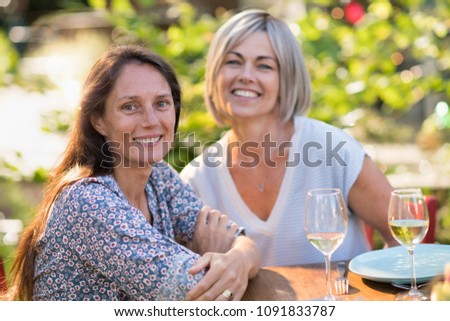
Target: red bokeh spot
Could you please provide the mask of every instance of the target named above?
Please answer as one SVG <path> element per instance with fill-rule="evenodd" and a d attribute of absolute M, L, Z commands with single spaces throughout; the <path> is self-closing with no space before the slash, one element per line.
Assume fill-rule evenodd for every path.
<path fill-rule="evenodd" d="M 344 7 L 345 19 L 352 25 L 356 23 L 364 16 L 365 12 L 364 6 L 360 3 L 356 1 L 351 1 L 349 4 Z"/>

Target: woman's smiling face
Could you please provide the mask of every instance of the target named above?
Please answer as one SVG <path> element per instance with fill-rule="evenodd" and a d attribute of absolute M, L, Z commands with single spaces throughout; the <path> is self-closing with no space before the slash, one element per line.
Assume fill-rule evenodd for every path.
<path fill-rule="evenodd" d="M 109 145 L 109 149 L 115 160 L 115 166 L 126 167 L 146 167 L 162 160 L 170 149 L 174 139 L 175 115 L 175 108 L 170 86 L 164 76 L 154 67 L 148 64 L 130 63 L 124 66 L 105 102 L 104 114 L 91 119 L 93 125 L 99 133 L 104 136 Z"/>
<path fill-rule="evenodd" d="M 279 71 L 277 58 L 268 36 L 266 32 L 256 32 L 246 37 L 227 53 L 218 74 L 217 81 L 218 103 L 221 108 L 234 118 L 258 117 L 278 112 L 279 79 Z"/>

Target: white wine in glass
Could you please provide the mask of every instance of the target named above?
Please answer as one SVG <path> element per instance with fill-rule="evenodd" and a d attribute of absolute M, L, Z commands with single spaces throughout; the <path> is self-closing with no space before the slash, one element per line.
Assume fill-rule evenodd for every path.
<path fill-rule="evenodd" d="M 409 291 L 400 293 L 396 295 L 396 300 L 425 300 L 429 299 L 423 293 L 418 290 L 416 278 L 414 259 L 414 250 L 417 244 L 421 243 L 427 232 L 429 224 L 429 220 L 427 206 L 423 195 L 420 189 L 396 189 L 391 194 L 388 215 L 388 221 L 391 232 L 394 237 L 402 246 L 406 247 L 410 258 L 411 270 L 411 288 Z"/>
<path fill-rule="evenodd" d="M 348 220 L 346 206 L 341 191 L 333 188 L 324 188 L 322 189 L 315 189 L 308 192 L 306 200 L 306 207 L 304 228 L 306 232 L 306 236 L 313 246 L 323 254 L 325 259 L 326 277 L 326 294 L 323 300 L 336 300 L 332 293 L 331 284 L 331 275 L 330 271 L 331 257 L 332 253 L 341 245 L 347 232 Z"/>

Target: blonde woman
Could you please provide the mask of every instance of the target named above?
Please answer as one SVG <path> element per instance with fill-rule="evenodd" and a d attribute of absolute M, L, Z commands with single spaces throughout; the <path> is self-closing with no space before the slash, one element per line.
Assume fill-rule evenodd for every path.
<path fill-rule="evenodd" d="M 214 37 L 207 56 L 205 102 L 218 124 L 232 127 L 224 137 L 189 164 L 181 173 L 182 178 L 189 183 L 208 204 L 224 212 L 237 223 L 246 227 L 247 235 L 255 241 L 261 250 L 262 266 L 301 264 L 323 262 L 322 254 L 313 248 L 307 239 L 303 229 L 305 200 L 308 190 L 323 187 L 332 187 L 341 189 L 349 209 L 350 216 L 348 232 L 343 243 L 333 255 L 333 260 L 348 259 L 369 250 L 362 223 L 366 223 L 377 229 L 390 245 L 396 244 L 389 231 L 386 218 L 391 186 L 370 158 L 366 154 L 358 142 L 339 129 L 319 121 L 306 117 L 310 104 L 311 88 L 309 75 L 298 43 L 286 23 L 261 10 L 247 10 L 233 16 L 219 28 Z"/>

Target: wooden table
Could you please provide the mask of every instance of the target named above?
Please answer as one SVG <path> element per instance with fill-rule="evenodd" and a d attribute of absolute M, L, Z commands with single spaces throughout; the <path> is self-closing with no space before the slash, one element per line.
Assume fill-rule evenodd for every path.
<path fill-rule="evenodd" d="M 253 301 L 282 301 L 305 300 L 313 300 L 324 296 L 326 287 L 325 272 L 324 262 L 323 264 L 318 264 L 284 267 L 274 267 L 262 268 L 256 277 L 250 281 L 242 300 Z M 399 289 L 387 283 L 380 283 L 364 279 L 350 271 L 348 275 L 350 287 L 349 285 L 349 295 L 337 296 L 338 300 L 346 300 L 355 301 L 359 300 L 372 301 L 391 301 L 395 299 L 395 294 L 404 290 Z M 332 286 L 334 294 L 334 280 L 338 275 L 335 268 L 334 262 L 332 265 Z"/>

